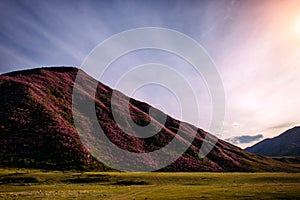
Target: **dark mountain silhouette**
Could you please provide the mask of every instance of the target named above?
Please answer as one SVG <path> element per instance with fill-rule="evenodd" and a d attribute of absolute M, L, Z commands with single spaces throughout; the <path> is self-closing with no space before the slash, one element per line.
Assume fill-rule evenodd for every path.
<path fill-rule="evenodd" d="M 65 170 L 110 170 L 107 166 L 96 160 L 82 144 L 74 125 L 72 114 L 72 92 L 74 81 L 79 69 L 70 67 L 53 67 L 27 70 L 9 73 L 0 76 L 0 114 L 1 118 L 0 125 L 0 167 L 22 167 Z M 286 163 L 266 157 L 249 153 L 222 140 L 218 140 L 212 151 L 205 158 L 200 159 L 198 155 L 204 136 L 209 133 L 197 128 L 197 134 L 188 150 L 174 162 L 161 170 L 166 171 L 299 171 L 300 167 L 294 163 Z M 180 122 L 184 128 L 184 132 L 188 137 L 189 131 L 195 127 L 187 123 L 181 122 L 168 116 L 163 129 L 153 137 L 143 139 L 131 136 L 119 129 L 112 116 L 111 105 L 111 97 L 113 90 L 102 83 L 98 83 L 97 93 L 94 98 L 98 121 L 108 138 L 119 147 L 131 152 L 148 152 L 159 149 L 170 142 L 174 138 Z M 148 113 L 150 105 L 130 98 L 130 113 L 134 121 L 142 125 L 149 121 Z M 122 103 L 127 97 L 119 92 L 118 115 L 122 116 Z M 88 84 L 96 80 L 86 74 L 81 79 Z M 84 91 L 79 91 L 83 98 L 87 95 Z M 182 142 L 186 142 L 183 136 Z"/>
<path fill-rule="evenodd" d="M 295 127 L 293 128 L 288 130 L 276 137 L 270 139 L 270 138 L 264 140 L 252 146 L 245 149 L 246 151 L 262 155 L 271 156 L 300 156 L 300 127 Z"/>

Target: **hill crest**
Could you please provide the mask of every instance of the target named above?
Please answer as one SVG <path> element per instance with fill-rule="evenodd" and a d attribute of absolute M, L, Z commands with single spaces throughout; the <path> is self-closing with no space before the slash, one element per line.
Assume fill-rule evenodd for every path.
<path fill-rule="evenodd" d="M 0 90 L 1 94 L 0 101 L 1 106 L 0 111 L 2 118 L 0 126 L 0 166 L 5 167 L 23 167 L 67 170 L 71 169 L 82 170 L 111 170 L 107 166 L 95 159 L 82 143 L 74 126 L 72 114 L 72 89 L 78 69 L 71 67 L 49 67 L 8 73 L 0 76 Z M 203 159 L 198 158 L 198 153 L 207 132 L 197 128 L 197 134 L 189 149 L 172 164 L 160 170 L 163 171 L 276 171 L 299 170 L 299 166 L 290 165 L 265 157 L 248 153 L 241 149 L 222 140 L 218 140 L 213 150 Z M 118 128 L 111 115 L 110 100 L 113 89 L 99 82 L 95 98 L 95 106 L 99 123 L 110 140 L 124 150 L 139 153 L 153 151 L 169 143 L 175 135 L 179 123 L 184 123 L 168 116 L 164 131 L 157 134 L 151 138 L 143 139 L 131 137 Z M 130 98 L 133 119 L 139 123 L 147 123 L 150 105 Z M 86 74 L 84 81 L 88 82 L 96 80 Z M 195 127 L 185 122 L 186 131 Z M 127 97 L 120 92 L 120 100 Z M 119 115 L 123 115 L 121 106 Z"/>

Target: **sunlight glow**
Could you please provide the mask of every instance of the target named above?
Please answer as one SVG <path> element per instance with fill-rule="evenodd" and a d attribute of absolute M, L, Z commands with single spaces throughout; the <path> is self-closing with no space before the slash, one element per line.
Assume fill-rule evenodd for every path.
<path fill-rule="evenodd" d="M 242 108 L 248 110 L 253 110 L 251 111 L 257 110 L 259 106 L 259 102 L 257 98 L 253 95 L 247 95 L 242 99 L 241 104 L 242 102 Z"/>
<path fill-rule="evenodd" d="M 294 21 L 292 26 L 294 26 L 292 28 L 294 33 L 299 34 L 299 38 L 300 36 L 300 16 L 296 17 L 296 19 Z"/>

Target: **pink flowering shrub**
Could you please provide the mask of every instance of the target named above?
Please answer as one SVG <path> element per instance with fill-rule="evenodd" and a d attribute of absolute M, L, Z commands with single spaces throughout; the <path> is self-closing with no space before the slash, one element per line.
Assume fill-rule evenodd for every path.
<path fill-rule="evenodd" d="M 108 170 L 108 167 L 98 161 L 91 155 L 90 150 L 85 148 L 82 144 L 74 125 L 72 114 L 72 89 L 78 69 L 67 67 L 55 68 L 36 69 L 19 72 L 15 72 L 0 76 L 0 89 L 1 93 L 0 102 L 0 114 L 1 118 L 0 125 L 0 166 L 13 167 L 29 167 L 64 170 L 74 169 L 79 170 Z M 87 91 L 81 91 L 82 101 L 86 98 L 95 98 L 95 107 L 99 123 L 107 136 L 115 144 L 125 150 L 138 153 L 151 152 L 159 149 L 170 143 L 175 136 L 181 122 L 168 116 L 163 128 L 153 137 L 143 139 L 132 136 L 122 131 L 112 116 L 111 101 L 112 89 L 103 84 L 99 83 L 95 97 L 89 97 Z M 243 171 L 246 166 L 238 148 L 220 140 L 216 146 L 206 158 L 200 159 L 198 155 L 203 139 L 207 133 L 198 128 L 197 135 L 189 149 L 176 161 L 161 171 Z M 155 121 L 153 129 L 160 125 L 155 119 L 162 114 L 159 110 L 155 111 L 153 119 L 148 115 L 150 105 L 130 98 L 130 114 L 133 121 L 142 126 L 148 125 L 151 120 Z M 130 128 L 124 116 L 124 105 L 127 97 L 118 92 L 118 100 L 114 104 L 119 108 L 116 113 L 125 127 Z M 88 131 L 92 122 L 82 114 L 82 126 Z M 191 125 L 184 123 L 185 136 L 181 140 L 186 143 L 185 138 L 190 136 Z M 87 86 L 86 90 L 91 90 L 90 85 L 94 80 L 87 75 L 83 79 Z M 139 160 L 151 166 L 157 166 L 156 160 Z M 117 159 L 122 160 L 122 157 L 115 158 L 108 152 L 102 152 L 110 160 Z M 90 142 L 96 141 L 93 135 L 86 135 Z M 170 151 L 167 156 L 177 156 Z M 137 165 L 134 160 L 127 165 Z"/>

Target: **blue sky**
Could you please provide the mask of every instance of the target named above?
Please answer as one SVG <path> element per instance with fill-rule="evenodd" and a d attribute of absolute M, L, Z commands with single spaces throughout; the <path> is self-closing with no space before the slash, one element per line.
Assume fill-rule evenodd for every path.
<path fill-rule="evenodd" d="M 218 1 L 79 1 L 0 0 L 0 73 L 44 66 L 80 66 L 86 56 L 100 43 L 112 35 L 129 29 L 143 27 L 163 27 L 179 31 L 193 38 L 205 48 L 215 63 L 222 79 L 225 90 L 226 100 L 226 114 L 224 125 L 223 139 L 229 138 L 241 147 L 245 147 L 256 142 L 252 141 L 240 143 L 234 137 L 262 135 L 264 137 L 247 137 L 261 139 L 275 136 L 287 129 L 299 124 L 300 96 L 298 92 L 300 69 L 300 16 L 300 2 L 296 0 L 286 1 L 281 0 L 267 1 L 234 1 L 228 0 Z M 173 55 L 164 52 L 149 50 L 144 50 L 122 57 L 113 64 L 103 81 L 113 87 L 116 80 L 123 72 L 134 66 L 151 62 L 156 62 L 168 65 L 180 70 L 188 78 L 193 79 L 193 72 L 189 70 L 188 65 Z M 154 86 L 150 86 L 137 92 L 134 97 L 144 100 L 152 104 L 161 104 L 169 114 L 178 117 L 176 98 L 167 92 Z M 198 126 L 208 130 L 211 116 L 210 96 L 205 86 L 205 82 L 200 78 L 195 81 L 200 107 L 204 111 Z"/>

